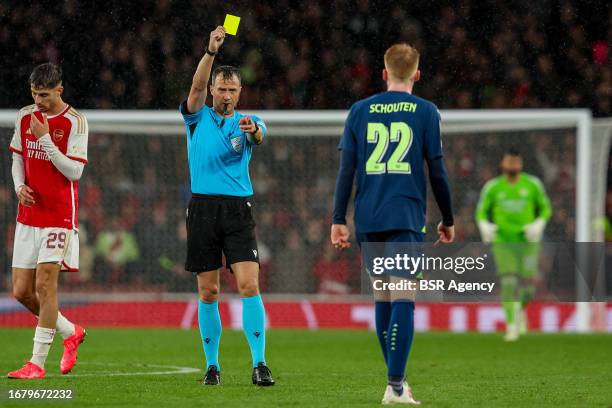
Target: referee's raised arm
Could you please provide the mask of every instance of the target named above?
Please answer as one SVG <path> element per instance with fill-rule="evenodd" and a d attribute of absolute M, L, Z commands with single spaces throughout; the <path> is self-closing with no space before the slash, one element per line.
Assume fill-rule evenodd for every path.
<path fill-rule="evenodd" d="M 187 102 L 187 107 L 189 112 L 194 113 L 199 111 L 205 103 L 207 92 L 207 87 L 210 76 L 214 58 L 219 49 L 223 43 L 225 38 L 225 29 L 221 26 L 219 26 L 211 32 L 208 47 L 205 54 L 200 61 L 193 78 L 191 87 Z"/>

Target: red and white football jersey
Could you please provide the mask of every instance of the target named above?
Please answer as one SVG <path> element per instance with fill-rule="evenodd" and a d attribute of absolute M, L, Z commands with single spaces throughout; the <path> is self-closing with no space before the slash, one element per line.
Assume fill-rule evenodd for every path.
<path fill-rule="evenodd" d="M 25 184 L 34 190 L 35 205 L 28 207 L 19 204 L 17 222 L 34 227 L 55 227 L 73 229 L 78 227 L 78 181 L 69 181 L 54 165 L 31 131 L 30 126 L 31 116 L 36 112 L 38 119 L 42 120 L 41 114 L 37 112 L 34 104 L 21 109 L 17 116 L 14 134 L 10 144 L 10 150 L 23 156 L 25 171 Z M 48 116 L 49 132 L 51 139 L 61 152 L 71 159 L 87 163 L 88 125 L 85 117 L 73 108 L 68 105 L 60 114 Z"/>

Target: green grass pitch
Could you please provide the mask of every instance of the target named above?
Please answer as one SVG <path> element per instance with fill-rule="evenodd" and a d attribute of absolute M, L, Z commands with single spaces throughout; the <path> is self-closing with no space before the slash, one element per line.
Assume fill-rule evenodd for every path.
<path fill-rule="evenodd" d="M 199 382 L 204 364 L 200 340 L 197 331 L 162 330 L 90 329 L 73 373 L 63 377 L 59 373 L 61 342 L 57 338 L 46 365 L 48 378 L 42 381 L 0 380 L 0 389 L 6 399 L 7 389 L 38 388 L 73 388 L 75 400 L 67 406 L 90 407 L 136 407 L 243 406 L 254 407 L 301 406 L 305 407 L 378 406 L 386 383 L 385 370 L 374 333 L 365 331 L 331 331 L 273 330 L 268 333 L 268 362 L 278 383 L 275 387 L 257 388 L 251 384 L 250 355 L 242 332 L 224 330 L 221 341 L 222 386 L 205 388 Z M 416 398 L 433 407 L 517 406 L 550 407 L 612 407 L 612 335 L 559 335 L 531 334 L 512 344 L 504 343 L 500 334 L 417 333 L 409 363 L 408 374 Z M 33 329 L 1 329 L 0 334 L 0 372 L 5 373 L 19 367 L 31 352 Z M 1 406 L 32 407 L 63 403 L 29 403 L 25 401 L 8 402 L 0 401 Z M 199 368 L 199 372 L 166 375 L 147 373 L 173 371 L 174 367 Z"/>

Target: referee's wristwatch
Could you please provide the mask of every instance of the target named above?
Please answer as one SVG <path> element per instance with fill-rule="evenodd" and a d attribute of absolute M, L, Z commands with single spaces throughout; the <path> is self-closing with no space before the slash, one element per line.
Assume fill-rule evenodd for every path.
<path fill-rule="evenodd" d="M 205 53 L 211 56 L 217 56 L 215 55 L 219 52 L 218 51 L 214 52 L 211 51 L 207 48 Z"/>
<path fill-rule="evenodd" d="M 255 125 L 255 130 L 249 134 L 255 135 L 253 134 L 256 134 L 259 130 L 260 129 L 256 121 L 253 121 L 253 122 Z"/>

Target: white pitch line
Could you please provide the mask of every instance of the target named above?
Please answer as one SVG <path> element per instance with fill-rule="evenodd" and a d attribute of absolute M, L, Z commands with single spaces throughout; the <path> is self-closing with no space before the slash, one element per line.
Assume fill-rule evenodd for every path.
<path fill-rule="evenodd" d="M 186 307 L 180 325 L 181 329 L 186 330 L 190 329 L 195 316 L 197 315 L 198 306 L 198 302 L 194 300 L 189 302 Z"/>
<path fill-rule="evenodd" d="M 112 376 L 132 376 L 155 375 L 189 374 L 200 372 L 200 369 L 189 367 L 185 367 L 169 365 L 162 365 L 148 364 L 147 367 L 162 368 L 173 370 L 159 371 L 135 372 L 104 372 L 77 374 L 60 375 L 56 374 L 47 375 L 47 377 L 61 377 L 65 378 L 72 377 L 89 377 Z M 107 366 L 111 365 L 120 366 L 120 364 L 94 363 L 79 363 L 79 365 L 102 365 Z"/>
<path fill-rule="evenodd" d="M 312 304 L 308 301 L 305 300 L 301 302 L 301 308 L 304 315 L 306 317 L 307 325 L 310 330 L 314 330 L 318 328 L 318 322 L 316 314 L 313 309 Z"/>

